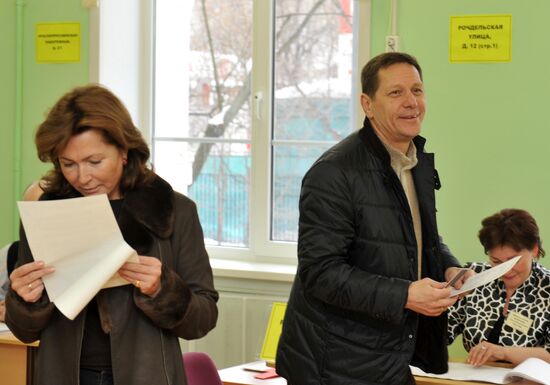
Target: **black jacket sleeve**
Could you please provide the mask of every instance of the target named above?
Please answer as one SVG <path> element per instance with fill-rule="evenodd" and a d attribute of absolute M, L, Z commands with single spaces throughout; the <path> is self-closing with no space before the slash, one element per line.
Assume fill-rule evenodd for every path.
<path fill-rule="evenodd" d="M 373 318 L 396 324 L 400 322 L 404 316 L 404 309 L 407 299 L 410 281 L 371 273 L 353 266 L 348 259 L 348 251 L 354 241 L 355 235 L 354 212 L 352 194 L 349 183 L 342 169 L 327 162 L 320 162 L 313 166 L 303 180 L 300 202 L 300 212 L 298 254 L 299 261 L 298 272 L 306 293 L 329 305 L 348 310 L 364 313 Z"/>

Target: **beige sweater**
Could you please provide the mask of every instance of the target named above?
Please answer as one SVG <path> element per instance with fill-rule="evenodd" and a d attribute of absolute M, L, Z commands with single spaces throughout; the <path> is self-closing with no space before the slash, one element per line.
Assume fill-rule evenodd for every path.
<path fill-rule="evenodd" d="M 404 189 L 411 212 L 417 246 L 418 275 L 418 279 L 421 279 L 422 256 L 422 228 L 417 196 L 411 169 L 417 165 L 416 147 L 412 141 L 406 153 L 406 155 L 383 141 L 382 142 L 388 151 L 391 159 L 391 165 L 398 177 Z"/>

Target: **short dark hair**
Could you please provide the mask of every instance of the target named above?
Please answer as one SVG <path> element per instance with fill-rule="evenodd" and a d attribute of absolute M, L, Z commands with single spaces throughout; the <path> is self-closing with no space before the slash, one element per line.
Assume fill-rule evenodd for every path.
<path fill-rule="evenodd" d="M 415 57 L 408 54 L 400 52 L 388 52 L 376 56 L 370 60 L 368 62 L 362 69 L 361 76 L 362 92 L 372 98 L 375 94 L 378 88 L 379 84 L 378 74 L 380 70 L 395 64 L 404 63 L 410 64 L 416 68 L 422 80 L 422 70 Z"/>
<path fill-rule="evenodd" d="M 482 220 L 482 227 L 479 232 L 478 236 L 486 254 L 491 250 L 496 247 L 508 246 L 517 251 L 524 249 L 532 250 L 537 245 L 539 249 L 537 257 L 544 257 L 545 254 L 539 234 L 539 228 L 534 218 L 527 211 L 519 209 L 503 209 L 497 213 Z"/>
<path fill-rule="evenodd" d="M 84 86 L 77 87 L 62 96 L 50 110 L 44 122 L 40 124 L 35 136 L 35 141 L 39 159 L 44 162 L 52 162 L 54 166 L 43 179 L 42 186 L 45 192 L 64 195 L 76 192 L 65 178 L 62 173 L 58 157 L 71 138 L 88 130 L 97 130 L 102 136 L 105 142 L 113 145 L 122 150 L 127 151 L 127 164 L 124 169 L 120 182 L 120 188 L 122 192 L 127 191 L 148 183 L 153 179 L 154 173 L 149 169 L 148 162 L 150 151 L 140 132 L 134 125 L 128 111 L 122 102 L 110 91 L 101 85 L 92 84 Z"/>

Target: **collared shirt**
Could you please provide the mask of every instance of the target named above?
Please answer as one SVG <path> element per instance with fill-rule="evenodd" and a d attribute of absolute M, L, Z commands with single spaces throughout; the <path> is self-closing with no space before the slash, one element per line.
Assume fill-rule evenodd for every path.
<path fill-rule="evenodd" d="M 418 163 L 416 146 L 411 142 L 406 154 L 403 153 L 382 140 L 381 140 L 390 155 L 392 168 L 397 175 L 403 187 L 410 209 L 417 246 L 418 278 L 421 279 L 422 255 L 422 230 L 421 219 L 416 191 L 411 171 Z"/>

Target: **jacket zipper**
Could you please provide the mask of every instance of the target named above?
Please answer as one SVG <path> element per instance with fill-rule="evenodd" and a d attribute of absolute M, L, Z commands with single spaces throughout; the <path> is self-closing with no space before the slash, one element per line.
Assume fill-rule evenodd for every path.
<path fill-rule="evenodd" d="M 158 328 L 159 332 L 159 336 L 160 340 L 162 357 L 163 361 L 163 369 L 166 381 L 166 384 L 171 385 L 169 377 L 166 369 L 167 365 L 165 351 L 165 345 L 164 341 L 163 332 L 161 328 Z M 155 241 L 157 247 L 159 259 L 160 259 L 161 263 L 164 263 L 162 254 L 162 250 L 160 246 L 160 242 L 156 238 Z"/>
<path fill-rule="evenodd" d="M 77 368 L 77 385 L 80 385 L 80 367 L 81 361 L 80 363 L 81 358 L 83 341 L 85 324 L 86 324 L 86 317 L 87 309 L 85 308 L 83 315 L 82 328 L 81 326 L 80 333 L 80 342 L 78 352 L 79 352 L 77 362 L 78 363 Z"/>

